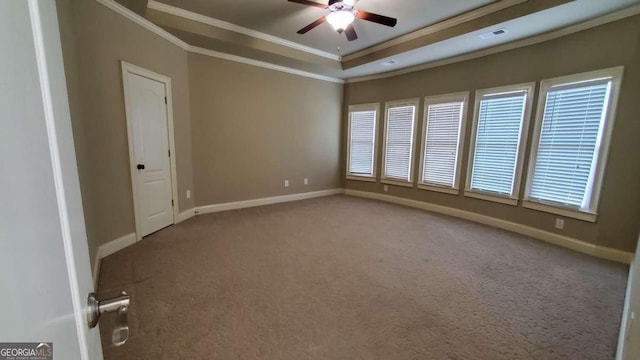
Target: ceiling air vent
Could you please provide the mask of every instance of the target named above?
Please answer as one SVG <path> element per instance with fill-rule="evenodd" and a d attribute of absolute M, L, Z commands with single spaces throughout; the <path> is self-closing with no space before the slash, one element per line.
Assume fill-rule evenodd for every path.
<path fill-rule="evenodd" d="M 486 33 L 479 35 L 480 38 L 485 40 L 506 34 L 508 32 L 505 28 L 501 28 L 497 30 L 496 30 Z"/>
<path fill-rule="evenodd" d="M 385 66 L 389 66 L 394 65 L 398 63 L 396 60 L 391 59 L 389 60 L 388 60 L 384 62 L 380 63 L 380 65 Z"/>

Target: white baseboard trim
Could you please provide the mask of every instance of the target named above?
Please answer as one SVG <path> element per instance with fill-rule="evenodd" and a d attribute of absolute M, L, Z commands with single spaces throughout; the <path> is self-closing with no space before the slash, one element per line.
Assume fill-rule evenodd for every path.
<path fill-rule="evenodd" d="M 195 213 L 196 209 L 195 208 L 191 208 L 191 209 L 179 213 L 177 218 L 176 220 L 176 224 L 184 221 L 190 219 L 190 218 L 195 216 L 197 214 Z"/>
<path fill-rule="evenodd" d="M 98 281 L 99 277 L 100 267 L 102 259 L 123 249 L 133 244 L 137 241 L 136 233 L 134 232 L 123 236 L 119 238 L 106 243 L 99 246 L 96 252 L 93 273 L 93 277 L 94 289 L 97 289 Z"/>
<path fill-rule="evenodd" d="M 634 254 L 629 252 L 596 245 L 586 242 L 565 236 L 505 220 L 458 209 L 409 199 L 376 193 L 355 190 L 345 189 L 344 194 L 352 196 L 374 199 L 425 210 L 460 218 L 484 224 L 499 228 L 517 233 L 550 243 L 589 255 L 626 264 L 630 264 Z"/>
<path fill-rule="evenodd" d="M 239 209 L 260 206 L 301 200 L 334 195 L 343 194 L 343 189 L 339 188 L 337 189 L 333 189 L 310 192 L 264 198 L 233 202 L 195 207 L 195 214 L 204 214 Z"/>
<path fill-rule="evenodd" d="M 176 224 L 186 220 L 196 215 L 259 206 L 314 198 L 334 195 L 343 193 L 343 188 L 333 189 L 302 193 L 281 196 L 218 204 L 196 207 L 179 213 L 176 220 Z M 97 249 L 93 271 L 93 276 L 94 288 L 97 289 L 101 262 L 102 259 L 133 244 L 137 241 L 136 233 L 130 233 L 102 245 Z"/>
<path fill-rule="evenodd" d="M 197 215 L 260 206 L 341 194 L 384 201 L 443 214 L 476 222 L 507 230 L 586 254 L 626 264 L 630 264 L 634 256 L 633 253 L 596 245 L 579 240 L 513 222 L 454 208 L 388 195 L 362 191 L 338 188 L 333 189 L 287 195 L 210 205 L 201 206 L 179 213 L 177 223 L 184 221 Z M 97 281 L 99 277 L 100 265 L 102 259 L 137 242 L 136 233 L 130 233 L 100 246 L 96 252 L 93 274 L 94 288 L 97 288 Z"/>

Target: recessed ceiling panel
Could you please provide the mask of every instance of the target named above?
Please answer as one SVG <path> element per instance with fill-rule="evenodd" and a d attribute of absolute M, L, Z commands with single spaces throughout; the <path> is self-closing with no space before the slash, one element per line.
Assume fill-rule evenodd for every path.
<path fill-rule="evenodd" d="M 576 24 L 640 3 L 640 0 L 576 0 L 566 4 L 523 17 L 482 29 L 438 43 L 393 56 L 393 60 L 397 63 L 387 66 L 382 65 L 387 59 L 382 60 L 346 70 L 341 74 L 345 78 L 351 78 L 395 71 L 404 68 L 425 64 L 500 45 L 542 34 Z M 485 39 L 480 36 L 489 32 L 505 28 L 506 34 Z"/>
<path fill-rule="evenodd" d="M 357 9 L 397 18 L 399 23 L 393 28 L 357 19 L 354 24 L 359 37 L 356 41 L 348 42 L 343 34 L 339 34 L 326 22 L 302 36 L 295 32 L 328 13 L 330 11 L 282 0 L 159 0 L 157 1 L 281 38 L 337 55 L 345 55 L 455 16 L 494 2 L 494 0 L 407 0 L 400 1 L 384 0 L 359 0 L 355 6 Z M 317 2 L 327 3 L 327 0 L 318 0 Z"/>

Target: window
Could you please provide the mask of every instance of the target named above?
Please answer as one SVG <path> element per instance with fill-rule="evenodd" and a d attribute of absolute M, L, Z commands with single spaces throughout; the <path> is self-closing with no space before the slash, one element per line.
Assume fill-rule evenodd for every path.
<path fill-rule="evenodd" d="M 425 98 L 425 106 L 424 121 L 422 133 L 422 142 L 420 168 L 419 188 L 454 194 L 458 194 L 460 168 L 462 151 L 461 146 L 464 136 L 468 93 L 452 94 Z"/>
<path fill-rule="evenodd" d="M 482 90 L 477 90 L 474 117 L 474 125 L 470 153 L 469 167 L 465 195 L 472 197 L 499 202 L 511 205 L 517 205 L 523 156 L 526 136 L 530 114 L 534 83 Z"/>
<path fill-rule="evenodd" d="M 416 111 L 418 104 L 418 99 L 413 99 L 386 103 L 385 130 L 385 141 L 383 163 L 383 182 L 405 186 L 411 186 L 414 134 Z"/>
<path fill-rule="evenodd" d="M 598 197 L 615 109 L 618 90 L 623 69 L 621 67 L 542 81 L 534 134 L 524 206 L 590 221 L 595 221 Z"/>
<path fill-rule="evenodd" d="M 379 104 L 366 104 L 364 105 L 354 105 L 349 107 L 349 127 L 347 171 L 347 179 L 375 181 L 376 174 L 375 169 L 377 122 L 379 108 Z"/>

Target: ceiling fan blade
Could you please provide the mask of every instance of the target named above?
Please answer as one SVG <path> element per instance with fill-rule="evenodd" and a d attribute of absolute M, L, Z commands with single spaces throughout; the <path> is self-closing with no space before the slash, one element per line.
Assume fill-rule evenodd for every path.
<path fill-rule="evenodd" d="M 397 24 L 397 19 L 393 18 L 364 11 L 358 10 L 356 16 L 361 19 L 374 22 L 380 24 L 388 26 L 393 27 Z"/>
<path fill-rule="evenodd" d="M 315 2 L 304 0 L 288 0 L 289 2 L 293 2 L 305 5 L 318 7 L 324 9 L 326 9 L 328 5 L 324 4 Z"/>
<path fill-rule="evenodd" d="M 352 22 L 344 31 L 348 41 L 353 41 L 357 39 L 358 37 L 353 25 L 353 23 Z"/>
<path fill-rule="evenodd" d="M 326 17 L 323 16 L 317 20 L 303 28 L 296 32 L 299 34 L 304 34 L 310 30 L 325 22 L 326 21 Z"/>

